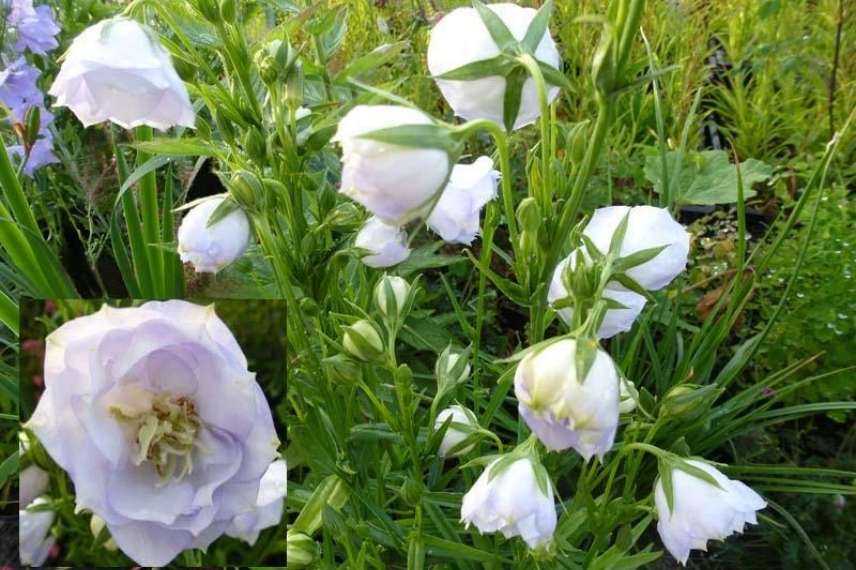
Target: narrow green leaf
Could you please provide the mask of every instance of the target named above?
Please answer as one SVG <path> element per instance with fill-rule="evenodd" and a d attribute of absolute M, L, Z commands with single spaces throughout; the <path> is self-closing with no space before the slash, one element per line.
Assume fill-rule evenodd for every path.
<path fill-rule="evenodd" d="M 669 246 L 667 243 L 666 245 L 643 249 L 625 257 L 618 258 L 613 264 L 616 271 L 623 272 L 643 264 L 653 259 Z"/>
<path fill-rule="evenodd" d="M 516 68 L 511 70 L 505 78 L 506 83 L 503 104 L 503 120 L 506 131 L 511 132 L 514 128 L 515 123 L 520 109 L 523 88 L 528 75 L 524 68 Z"/>
<path fill-rule="evenodd" d="M 130 143 L 130 146 L 136 150 L 149 154 L 158 155 L 181 156 L 217 156 L 221 153 L 221 149 L 216 145 L 209 142 L 193 138 L 174 139 L 172 138 L 162 138 L 149 141 L 142 141 Z"/>
<path fill-rule="evenodd" d="M 518 42 L 503 21 L 487 6 L 479 0 L 473 0 L 473 5 L 492 38 L 500 51 L 504 52 L 516 46 Z"/>
<path fill-rule="evenodd" d="M 553 0 L 547 0 L 540 8 L 531 22 L 521 43 L 524 49 L 533 56 L 546 32 L 548 27 L 553 7 Z"/>
<path fill-rule="evenodd" d="M 472 62 L 446 72 L 435 77 L 435 79 L 468 81 L 494 76 L 505 76 L 514 66 L 514 62 L 505 55 L 501 54 L 493 58 L 482 60 Z"/>

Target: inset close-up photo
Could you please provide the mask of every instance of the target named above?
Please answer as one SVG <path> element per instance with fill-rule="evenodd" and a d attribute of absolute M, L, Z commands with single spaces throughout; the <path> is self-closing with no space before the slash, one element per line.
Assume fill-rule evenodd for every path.
<path fill-rule="evenodd" d="M 20 386 L 21 411 L 19 505 L 20 562 L 25 565 L 117 567 L 144 566 L 284 566 L 284 511 L 286 468 L 280 443 L 284 440 L 284 351 L 285 303 L 277 301 L 140 301 L 26 300 L 21 303 Z"/>

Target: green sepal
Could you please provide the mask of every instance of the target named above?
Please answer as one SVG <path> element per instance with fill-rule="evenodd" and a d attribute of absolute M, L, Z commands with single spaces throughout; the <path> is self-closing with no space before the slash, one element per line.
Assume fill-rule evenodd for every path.
<path fill-rule="evenodd" d="M 584 384 L 586 378 L 597 357 L 598 345 L 597 341 L 592 338 L 578 338 L 576 344 L 574 358 L 575 370 L 578 384 Z"/>
<path fill-rule="evenodd" d="M 658 470 L 666 499 L 667 504 L 670 514 L 674 511 L 674 492 L 672 476 L 672 467 L 671 462 L 666 460 L 662 457 L 658 457 Z"/>
<path fill-rule="evenodd" d="M 676 457 L 673 462 L 675 468 L 704 481 L 720 490 L 724 490 L 717 480 L 711 475 L 705 471 L 695 466 L 694 466 L 683 460 Z"/>
<path fill-rule="evenodd" d="M 480 0 L 473 0 L 472 4 L 488 31 L 497 46 L 502 53 L 518 46 L 518 42 L 511 32 L 502 20 Z"/>
<path fill-rule="evenodd" d="M 528 26 L 526 33 L 522 41 L 520 42 L 524 50 L 533 55 L 547 30 L 553 7 L 553 0 L 547 0 L 537 12 L 535 16 Z"/>
<path fill-rule="evenodd" d="M 503 121 L 506 131 L 510 132 L 513 130 L 520 108 L 523 88 L 528 76 L 524 68 L 514 68 L 505 76 L 506 85 L 504 93 L 503 108 Z"/>
<path fill-rule="evenodd" d="M 206 224 L 206 228 L 209 228 L 223 219 L 231 213 L 240 208 L 234 200 L 229 198 L 222 201 L 211 214 L 208 219 Z"/>
<path fill-rule="evenodd" d="M 427 124 L 423 125 L 402 125 L 373 131 L 359 135 L 359 138 L 369 139 L 383 143 L 410 148 L 435 149 L 443 150 L 452 155 L 459 154 L 460 144 L 452 135 L 449 130 L 434 124 Z"/>
<path fill-rule="evenodd" d="M 627 229 L 629 222 L 629 216 L 631 211 L 628 207 L 628 210 L 616 228 L 611 238 L 608 250 L 608 255 L 610 255 L 614 258 L 619 258 L 622 245 L 625 238 Z"/>
<path fill-rule="evenodd" d="M 635 252 L 625 257 L 616 259 L 613 263 L 614 270 L 618 272 L 623 272 L 634 267 L 641 265 L 653 259 L 665 249 L 669 247 L 669 244 L 666 245 L 643 249 Z"/>
<path fill-rule="evenodd" d="M 591 239 L 585 233 L 580 236 L 586 251 L 591 259 L 594 261 L 598 261 L 604 259 L 605 255 L 600 251 Z"/>
<path fill-rule="evenodd" d="M 625 273 L 616 273 L 612 275 L 611 279 L 616 281 L 629 290 L 641 295 L 646 298 L 646 300 L 653 302 L 654 298 L 651 293 L 630 277 Z"/>
<path fill-rule="evenodd" d="M 551 484 L 548 472 L 544 466 L 538 461 L 532 461 L 535 478 L 539 491 L 545 496 L 549 496 L 551 489 Z"/>
<path fill-rule="evenodd" d="M 483 60 L 475 61 L 456 68 L 434 77 L 435 79 L 464 81 L 480 79 L 493 76 L 504 76 L 517 64 L 503 53 L 495 57 Z"/>

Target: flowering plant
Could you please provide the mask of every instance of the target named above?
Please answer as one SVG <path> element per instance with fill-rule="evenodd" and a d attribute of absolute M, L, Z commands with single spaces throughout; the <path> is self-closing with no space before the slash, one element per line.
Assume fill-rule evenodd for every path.
<path fill-rule="evenodd" d="M 688 565 L 707 548 L 741 549 L 737 533 L 798 535 L 821 567 L 824 559 L 780 499 L 787 492 L 854 495 L 853 471 L 784 461 L 779 447 L 765 443 L 781 425 L 813 415 L 853 411 L 852 400 L 789 404 L 798 387 L 823 382 L 824 374 L 793 381 L 809 360 L 761 376 L 754 364 L 795 285 L 833 172 L 842 185 L 851 178 L 835 157 L 850 148 L 850 119 L 838 123 L 805 163 L 782 162 L 775 175 L 748 157 L 693 152 L 719 109 L 697 63 L 710 47 L 686 31 L 698 14 L 677 3 L 611 0 L 602 14 L 585 14 L 591 3 L 540 1 L 509 3 L 414 2 L 414 8 L 384 2 L 238 2 L 234 0 L 134 0 L 86 20 L 49 79 L 51 100 L 79 132 L 107 137 L 112 191 L 101 205 L 101 244 L 121 290 L 135 297 L 168 298 L 194 294 L 281 297 L 287 305 L 287 331 L 268 331 L 268 341 L 287 337 L 287 385 L 276 413 L 287 420 L 288 513 L 268 544 L 293 567 L 636 568 L 663 559 Z M 157 317 L 129 321 L 90 350 L 91 360 L 67 355 L 60 364 L 82 377 L 94 363 L 105 369 L 79 394 L 50 381 L 45 402 L 81 400 L 80 416 L 57 414 L 91 462 L 148 474 L 144 496 L 165 492 L 150 504 L 133 503 L 129 477 L 90 488 L 45 427 L 46 448 L 75 481 L 83 507 L 93 510 L 99 553 L 114 546 L 147 563 L 162 563 L 180 550 L 189 564 L 213 537 L 231 553 L 229 537 L 252 541 L 261 526 L 280 516 L 284 462 L 252 461 L 246 472 L 214 481 L 188 462 L 205 425 L 219 425 L 246 453 L 234 465 L 264 454 L 243 423 L 266 415 L 235 394 L 243 413 L 222 417 L 188 399 L 193 390 L 153 390 L 148 368 L 128 380 L 111 376 L 128 363 L 110 352 L 140 325 L 143 351 L 175 341 Z M 2 249 L 21 277 L 0 301 L 0 318 L 12 331 L 17 322 L 16 291 L 73 296 L 38 204 L 36 188 L 0 156 L 1 217 L 16 222 L 0 230 Z M 799 223 L 799 255 L 786 269 L 770 322 L 752 322 L 754 334 L 736 342 L 752 296 Z M 715 204 L 731 225 L 724 269 L 708 274 L 698 255 L 708 239 L 691 218 Z M 761 195 L 787 195 L 778 225 L 767 233 L 752 226 L 751 210 Z M 222 369 L 243 377 L 216 346 L 204 345 L 201 369 L 216 380 Z M 90 403 L 107 397 L 126 443 L 102 426 Z M 125 384 L 136 386 L 141 409 L 108 399 Z M 729 80 L 729 106 L 745 101 L 744 83 Z M 36 532 L 28 550 L 39 557 L 50 539 Z M 144 557 L 142 543 L 157 540 L 159 548 Z M 734 120 L 751 121 L 758 113 L 743 109 Z M 731 44 L 742 45 L 735 23 Z M 780 2 L 753 11 L 774 12 Z"/>

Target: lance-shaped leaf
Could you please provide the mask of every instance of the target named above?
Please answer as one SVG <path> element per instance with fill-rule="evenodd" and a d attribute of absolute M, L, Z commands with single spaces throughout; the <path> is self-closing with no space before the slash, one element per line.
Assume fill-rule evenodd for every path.
<path fill-rule="evenodd" d="M 629 216 L 632 209 L 628 209 L 621 221 L 616 228 L 611 238 L 608 253 L 615 258 L 619 257 L 621 249 L 626 233 L 629 222 Z"/>
<path fill-rule="evenodd" d="M 591 338 L 582 338 L 577 340 L 575 351 L 575 369 L 577 380 L 582 386 L 596 359 L 598 347 L 597 341 Z"/>
<path fill-rule="evenodd" d="M 514 36 L 502 20 L 480 0 L 473 0 L 473 5 L 492 38 L 501 52 L 509 51 L 516 47 L 518 43 Z"/>
<path fill-rule="evenodd" d="M 666 245 L 643 249 L 625 257 L 619 258 L 613 262 L 613 266 L 616 271 L 623 272 L 634 267 L 641 265 L 653 259 L 669 246 L 667 243 Z"/>
<path fill-rule="evenodd" d="M 503 104 L 503 120 L 505 128 L 509 132 L 513 130 L 520 109 L 523 87 L 527 78 L 526 71 L 521 68 L 514 68 L 506 77 L 506 86 Z"/>
<path fill-rule="evenodd" d="M 373 131 L 359 135 L 359 137 L 393 145 L 412 148 L 429 148 L 443 150 L 450 154 L 456 154 L 459 143 L 453 138 L 448 130 L 432 124 L 415 125 L 402 125 Z"/>
<path fill-rule="evenodd" d="M 617 273 L 612 276 L 612 279 L 616 281 L 629 290 L 641 295 L 646 298 L 646 300 L 653 302 L 654 299 L 650 292 L 643 287 L 637 282 L 625 273 Z"/>
<path fill-rule="evenodd" d="M 548 0 L 540 8 L 531 22 L 521 43 L 524 50 L 533 55 L 541 41 L 547 29 L 552 11 L 553 5 L 553 0 Z"/>
<path fill-rule="evenodd" d="M 435 79 L 456 80 L 466 81 L 479 79 L 494 76 L 505 76 L 514 67 L 515 62 L 509 58 L 504 53 L 492 58 L 472 62 L 446 72 L 435 77 Z"/>

